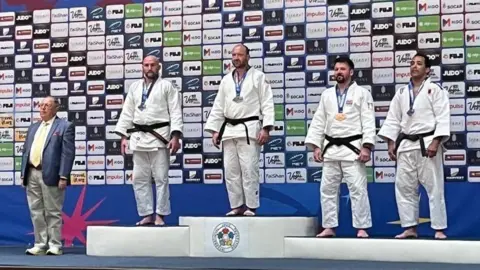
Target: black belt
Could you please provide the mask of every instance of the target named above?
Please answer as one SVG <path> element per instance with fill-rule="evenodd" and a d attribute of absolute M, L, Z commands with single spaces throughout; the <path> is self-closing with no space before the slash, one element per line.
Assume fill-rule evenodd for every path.
<path fill-rule="evenodd" d="M 158 123 L 150 125 L 143 125 L 133 124 L 135 128 L 127 129 L 127 133 L 131 133 L 141 131 L 139 132 L 144 132 L 152 134 L 166 145 L 168 145 L 169 142 L 162 136 L 154 130 L 160 128 L 168 126 L 171 124 L 168 122 L 160 122 L 162 123 Z"/>
<path fill-rule="evenodd" d="M 248 130 L 247 125 L 246 127 L 245 122 L 257 120 L 259 120 L 259 117 L 257 116 L 252 116 L 252 117 L 237 119 L 233 119 L 225 118 L 225 120 L 220 129 L 217 143 L 219 144 L 221 142 L 226 125 L 229 124 L 234 125 L 243 124 L 245 128 L 246 132 L 247 144 L 250 144 Z"/>
<path fill-rule="evenodd" d="M 395 149 L 395 153 L 396 155 L 401 142 L 405 139 L 416 142 L 414 141 L 420 140 L 420 145 L 423 158 L 427 156 L 425 145 L 425 143 L 423 139 L 425 137 L 434 135 L 435 131 L 430 131 L 432 132 L 417 134 L 409 135 L 402 133 L 400 133 L 396 140 Z"/>
<path fill-rule="evenodd" d="M 357 154 L 360 154 L 360 149 L 351 144 L 351 142 L 357 140 L 362 139 L 363 136 L 360 133 L 359 135 L 355 135 L 347 137 L 335 138 L 325 135 L 325 139 L 329 141 L 327 145 L 324 148 L 322 152 L 322 156 L 324 155 L 327 149 L 333 145 L 339 146 L 343 145 L 347 147 Z"/>

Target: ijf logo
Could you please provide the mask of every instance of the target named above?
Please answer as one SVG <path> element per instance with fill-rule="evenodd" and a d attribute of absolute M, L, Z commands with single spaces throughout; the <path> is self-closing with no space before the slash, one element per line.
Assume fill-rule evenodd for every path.
<path fill-rule="evenodd" d="M 233 251 L 237 248 L 240 241 L 240 234 L 236 226 L 228 222 L 224 222 L 217 225 L 214 229 L 212 235 L 212 241 L 216 249 L 221 252 L 225 253 L 229 253 Z"/>

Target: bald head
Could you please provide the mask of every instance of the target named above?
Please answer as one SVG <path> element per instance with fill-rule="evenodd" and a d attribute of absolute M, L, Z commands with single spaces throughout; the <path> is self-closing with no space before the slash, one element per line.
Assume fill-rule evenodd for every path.
<path fill-rule="evenodd" d="M 159 60 L 157 57 L 153 56 L 148 56 L 144 58 L 143 63 L 143 70 L 145 79 L 149 80 L 153 80 L 159 76 L 160 64 Z"/>

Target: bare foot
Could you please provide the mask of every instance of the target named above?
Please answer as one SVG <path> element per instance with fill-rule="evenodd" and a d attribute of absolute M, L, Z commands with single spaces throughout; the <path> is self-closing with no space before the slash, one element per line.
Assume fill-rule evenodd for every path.
<path fill-rule="evenodd" d="M 316 237 L 321 238 L 331 237 L 335 237 L 335 233 L 333 229 L 329 228 L 325 228 L 327 229 L 324 229 L 321 233 L 316 236 Z"/>
<path fill-rule="evenodd" d="M 161 226 L 165 225 L 165 223 L 162 217 L 158 215 L 157 214 L 155 221 L 155 225 L 157 226 Z"/>
<path fill-rule="evenodd" d="M 369 236 L 367 232 L 365 231 L 367 230 L 359 229 L 357 233 L 357 238 L 368 238 Z"/>
<path fill-rule="evenodd" d="M 440 239 L 442 240 L 447 238 L 447 236 L 442 232 L 444 231 L 437 231 L 435 234 L 435 239 Z"/>
<path fill-rule="evenodd" d="M 140 221 L 136 223 L 136 226 L 139 226 L 150 225 L 154 222 L 152 222 L 152 217 L 150 216 L 146 216 L 148 217 L 145 217 Z"/>
<path fill-rule="evenodd" d="M 403 233 L 396 236 L 394 237 L 397 239 L 402 239 L 413 238 L 417 238 L 418 236 L 415 230 L 411 229 L 408 229 L 403 232 Z"/>
<path fill-rule="evenodd" d="M 242 215 L 244 211 L 243 212 L 241 207 L 238 208 L 232 209 L 231 211 L 226 214 L 226 216 L 235 216 Z"/>

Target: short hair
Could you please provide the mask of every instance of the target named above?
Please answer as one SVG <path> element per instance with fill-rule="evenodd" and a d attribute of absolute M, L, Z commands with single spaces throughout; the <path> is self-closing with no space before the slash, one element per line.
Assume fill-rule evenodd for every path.
<path fill-rule="evenodd" d="M 246 51 L 246 55 L 249 56 L 250 49 L 245 45 L 240 43 L 236 45 L 235 44 L 235 48 L 237 46 L 242 46 L 245 50 Z"/>
<path fill-rule="evenodd" d="M 344 63 L 348 64 L 349 68 L 353 70 L 354 68 L 354 64 L 352 60 L 345 56 L 341 56 L 337 58 L 336 58 L 334 62 L 334 65 L 338 63 Z"/>
<path fill-rule="evenodd" d="M 427 68 L 431 68 L 431 63 L 430 59 L 426 54 L 419 52 L 417 53 L 416 53 L 414 57 L 413 56 L 412 60 L 416 57 L 420 57 L 424 58 L 425 65 Z"/>

